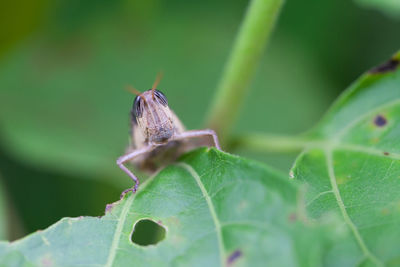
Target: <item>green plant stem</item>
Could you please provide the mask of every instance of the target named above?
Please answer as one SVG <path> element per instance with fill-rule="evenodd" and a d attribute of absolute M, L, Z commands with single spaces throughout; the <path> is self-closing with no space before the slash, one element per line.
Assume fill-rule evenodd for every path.
<path fill-rule="evenodd" d="M 315 146 L 321 145 L 321 142 L 314 140 L 309 139 L 305 137 L 299 136 L 286 136 L 280 135 L 258 134 L 248 134 L 233 139 L 230 141 L 229 146 L 230 149 L 235 149 L 239 148 L 259 152 L 268 153 L 284 153 L 299 152 L 304 149 Z"/>
<path fill-rule="evenodd" d="M 226 65 L 214 98 L 207 121 L 207 126 L 215 130 L 223 141 L 228 136 L 239 112 L 240 106 L 248 90 L 250 81 L 253 76 L 276 20 L 283 0 L 252 0 L 249 6 Z"/>

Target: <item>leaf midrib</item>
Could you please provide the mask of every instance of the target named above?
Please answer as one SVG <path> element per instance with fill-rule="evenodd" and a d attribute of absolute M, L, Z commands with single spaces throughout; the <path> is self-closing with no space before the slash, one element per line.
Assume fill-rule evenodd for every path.
<path fill-rule="evenodd" d="M 118 222 L 117 227 L 114 234 L 112 243 L 110 248 L 110 252 L 106 262 L 105 267 L 112 267 L 115 259 L 116 254 L 122 233 L 123 226 L 125 225 L 126 219 L 129 212 L 129 208 L 130 208 L 135 198 L 136 193 L 131 194 L 125 203 L 120 214 Z M 142 184 L 141 189 L 142 190 L 154 179 L 155 175 L 153 175 Z M 111 204 L 115 206 L 118 202 L 123 200 L 120 200 L 116 203 Z M 108 212 L 112 212 L 112 209 L 111 211 Z"/>
<path fill-rule="evenodd" d="M 373 254 L 366 245 L 356 225 L 352 221 L 348 214 L 338 188 L 334 171 L 332 154 L 334 150 L 344 150 L 363 153 L 380 157 L 389 158 L 395 160 L 400 160 L 400 154 L 398 153 L 390 152 L 390 154 L 386 154 L 384 150 L 369 147 L 361 145 L 341 142 L 343 136 L 347 133 L 356 125 L 361 121 L 370 116 L 377 113 L 383 109 L 391 107 L 400 104 L 400 99 L 397 99 L 378 106 L 372 110 L 357 117 L 345 126 L 330 140 L 323 140 L 316 142 L 310 142 L 303 152 L 313 149 L 322 149 L 325 155 L 329 178 L 334 196 L 338 205 L 344 220 L 351 230 L 366 258 L 368 258 L 378 266 L 384 266 L 384 263 Z M 325 194 L 331 191 L 326 191 Z"/>
<path fill-rule="evenodd" d="M 126 218 L 129 211 L 129 207 L 130 207 L 133 201 L 134 197 L 135 196 L 131 195 L 126 202 L 121 212 L 120 218 L 117 225 L 113 238 L 112 244 L 111 244 L 109 256 L 105 265 L 105 267 L 109 267 L 113 266 L 114 258 L 115 260 L 116 253 L 120 240 L 122 233 L 123 226 L 125 225 Z"/>
<path fill-rule="evenodd" d="M 220 253 L 220 266 L 224 266 L 225 258 L 225 248 L 223 242 L 221 228 L 222 230 L 221 224 L 219 220 L 213 204 L 211 198 L 203 184 L 199 175 L 194 168 L 187 164 L 183 162 L 179 162 L 179 163 L 174 164 L 182 168 L 188 172 L 194 178 L 202 193 L 207 203 L 212 218 L 215 225 L 215 230 L 217 235 L 218 245 Z"/>
<path fill-rule="evenodd" d="M 333 158 L 332 151 L 326 148 L 324 151 L 328 172 L 329 179 L 331 184 L 332 190 L 336 199 L 336 201 L 342 214 L 343 218 L 345 222 L 350 228 L 365 256 L 368 258 L 378 266 L 384 266 L 384 264 L 371 252 L 367 246 L 358 230 L 357 226 L 353 222 L 348 214 L 345 206 L 340 194 L 339 188 L 338 188 L 334 171 L 333 162 Z"/>
<path fill-rule="evenodd" d="M 370 116 L 372 116 L 383 110 L 400 104 L 400 98 L 395 98 L 394 100 L 382 103 L 381 103 L 367 112 L 361 114 L 345 124 L 344 126 L 332 135 L 327 134 L 327 135 L 324 139 L 316 141 L 306 141 L 303 151 L 299 157 L 300 157 L 312 149 L 321 149 L 324 153 L 327 166 L 329 179 L 331 184 L 332 190 L 325 191 L 320 193 L 307 204 L 311 203 L 322 195 L 332 192 L 334 195 L 345 222 L 350 228 L 365 256 L 378 266 L 384 266 L 384 263 L 373 254 L 370 252 L 356 226 L 352 221 L 348 214 L 340 193 L 335 176 L 333 162 L 333 151 L 344 150 L 363 153 L 380 157 L 385 157 L 394 160 L 400 160 L 400 154 L 386 151 L 356 144 L 347 143 L 343 142 L 343 137 L 359 123 Z M 352 90 L 348 91 L 346 95 L 338 101 L 338 105 L 331 109 L 331 111 L 335 116 L 336 111 L 341 108 L 344 102 L 357 88 L 357 87 Z M 326 130 L 329 123 L 323 123 L 319 125 L 319 130 Z M 290 173 L 293 175 L 293 170 L 297 164 L 297 160 Z M 326 134 L 326 132 L 322 131 L 322 133 Z"/>

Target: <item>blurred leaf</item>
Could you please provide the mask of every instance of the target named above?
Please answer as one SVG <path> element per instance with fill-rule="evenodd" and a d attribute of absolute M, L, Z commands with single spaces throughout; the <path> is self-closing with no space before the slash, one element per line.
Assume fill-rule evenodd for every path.
<path fill-rule="evenodd" d="M 280 134 L 296 134 L 309 128 L 317 122 L 334 97 L 333 83 L 327 82 L 326 77 L 311 54 L 304 50 L 300 53 L 296 41 L 288 37 L 277 36 L 268 48 L 259 72 L 255 79 L 253 88 L 245 102 L 245 107 L 239 116 L 235 131 L 238 135 L 250 132 L 264 132 Z M 288 173 L 297 155 L 281 155 L 276 153 L 268 155 L 266 153 L 260 154 L 240 150 L 234 152 L 244 156 L 263 161 Z"/>
<path fill-rule="evenodd" d="M 296 188 L 282 175 L 261 165 L 212 149 L 203 148 L 186 155 L 176 164 L 165 169 L 147 183 L 142 185 L 137 193 L 109 206 L 105 216 L 98 218 L 91 217 L 65 218 L 47 229 L 33 234 L 17 242 L 0 244 L 0 261 L 9 265 L 16 264 L 59 266 L 222 266 L 230 265 L 239 266 L 321 266 L 323 256 L 328 244 L 325 233 L 316 227 L 306 226 L 296 218 L 295 208 Z M 143 246 L 131 243 L 131 236 L 138 221 L 151 219 L 166 230 L 166 238 L 155 245 Z"/>
<path fill-rule="evenodd" d="M 26 0 L 19 0 L 15 1 L 2 1 L 0 4 L 0 58 L 4 56 L 8 50 L 9 50 L 17 43 L 33 32 L 43 21 L 46 17 L 46 13 L 48 12 L 51 1 L 45 0 L 38 0 L 34 1 Z"/>
<path fill-rule="evenodd" d="M 119 196 L 121 191 L 131 185 L 130 179 L 126 179 L 124 185 L 115 182 L 112 184 L 113 179 L 105 178 L 100 178 L 96 179 L 89 177 L 83 180 L 79 177 L 69 175 L 44 169 L 31 165 L 9 156 L 3 149 L 0 143 L 0 165 L 1 181 L 7 191 L 7 217 L 0 216 L 0 220 L 6 217 L 9 224 L 7 239 L 14 240 L 39 229 L 43 229 L 57 221 L 62 217 L 71 216 L 78 216 L 83 214 L 95 216 L 101 214 L 104 210 L 104 205 Z M 106 184 L 106 180 L 111 181 Z"/>
<path fill-rule="evenodd" d="M 201 9 L 192 14 L 181 10 L 162 12 L 150 21 L 133 22 L 122 16 L 113 4 L 110 13 L 97 13 L 77 27 L 59 25 L 58 31 L 42 32 L 6 58 L 0 67 L 0 119 L 1 127 L 8 150 L 20 159 L 44 167 L 59 170 L 81 177 L 103 177 L 108 176 L 123 180 L 128 178 L 115 166 L 115 159 L 123 153 L 129 139 L 129 112 L 134 97 L 123 90 L 130 83 L 140 90 L 149 89 L 158 71 L 163 70 L 165 74 L 160 86 L 169 99 L 170 106 L 181 118 L 188 128 L 201 128 L 201 123 L 231 44 L 242 13 L 214 10 L 211 14 L 208 9 Z M 257 130 L 300 131 L 313 123 L 327 104 L 330 97 L 325 91 L 321 93 L 320 87 L 330 88 L 318 72 L 319 68 L 302 51 L 295 48 L 291 39 L 277 39 L 276 43 L 271 46 L 255 84 L 257 95 L 238 124 L 239 130 L 256 126 Z M 266 116 L 259 110 L 278 108 L 283 110 L 279 123 L 275 116 Z M 289 64 L 299 71 L 289 79 L 283 74 Z M 73 19 L 72 12 L 63 11 L 63 20 Z M 294 109 L 291 103 L 295 102 L 303 109 Z M 316 103 L 312 97 L 316 95 L 322 97 Z M 262 75 L 271 69 L 275 71 L 269 75 Z"/>
<path fill-rule="evenodd" d="M 337 262 L 337 266 L 353 266 L 357 265 L 368 266 L 400 266 L 400 249 L 398 245 L 400 241 L 400 141 L 400 70 L 399 66 L 400 52 L 387 62 L 371 70 L 354 83 L 337 101 L 312 133 L 317 140 L 299 156 L 292 171 L 295 178 L 304 182 L 308 185 L 308 193 L 306 197 L 308 212 L 313 218 L 318 218 L 330 212 L 336 212 L 342 215 L 343 222 L 354 235 L 344 242 L 337 244 L 332 253 L 332 261 L 339 256 L 344 260 Z"/>
<path fill-rule="evenodd" d="M 1 174 L 0 177 L 0 240 L 3 240 L 7 238 L 7 220 L 6 203 L 6 199 L 3 184 Z"/>
<path fill-rule="evenodd" d="M 400 16 L 400 1 L 396 0 L 355 0 L 357 3 L 365 7 L 371 8 L 379 10 L 388 15 L 391 16 L 399 18 Z"/>

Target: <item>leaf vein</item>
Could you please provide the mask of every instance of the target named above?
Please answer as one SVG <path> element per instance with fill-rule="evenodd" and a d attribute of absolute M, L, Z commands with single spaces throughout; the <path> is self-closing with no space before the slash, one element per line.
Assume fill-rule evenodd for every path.
<path fill-rule="evenodd" d="M 382 104 L 371 110 L 370 111 L 360 115 L 350 122 L 345 126 L 336 134 L 335 138 L 338 140 L 339 140 L 354 126 L 361 121 L 369 116 L 371 116 L 376 113 L 382 110 L 383 109 L 398 105 L 399 103 L 400 105 L 400 99 L 395 99 L 395 100 Z"/>
<path fill-rule="evenodd" d="M 130 212 L 129 211 L 130 206 L 131 208 L 132 203 L 135 198 L 135 194 L 137 194 L 138 192 L 135 193 L 130 195 L 128 199 L 125 203 L 120 214 L 118 224 L 117 222 L 117 227 L 114 234 L 112 243 L 110 249 L 109 255 L 106 262 L 105 267 L 112 267 L 116 256 L 116 253 L 119 248 L 118 246 L 121 238 L 123 226 L 124 226 L 126 219 Z M 153 180 L 155 176 L 152 176 L 146 181 L 142 184 L 141 190 L 142 190 L 147 187 L 148 184 Z M 111 213 L 112 215 L 112 210 Z"/>
<path fill-rule="evenodd" d="M 367 154 L 375 156 L 382 157 L 395 160 L 400 160 L 400 154 L 398 153 L 391 152 L 387 155 L 385 155 L 385 151 L 380 149 L 371 148 L 359 145 L 349 144 L 340 144 L 335 147 L 336 150 L 348 150 L 357 152 L 361 152 Z"/>
<path fill-rule="evenodd" d="M 345 222 L 350 228 L 356 240 L 366 257 L 368 258 L 378 266 L 384 266 L 384 264 L 374 255 L 372 253 L 366 245 L 363 239 L 356 226 L 352 221 L 347 212 L 346 208 L 342 199 L 336 182 L 336 178 L 334 172 L 332 153 L 332 150 L 325 149 L 325 155 L 328 172 L 328 174 L 332 189 L 337 201 L 337 203 L 341 212 Z"/>
<path fill-rule="evenodd" d="M 333 190 L 327 190 L 329 191 L 324 191 L 319 193 L 314 197 L 307 203 L 306 202 L 306 207 L 310 205 L 315 201 L 321 197 L 322 196 L 329 193 L 334 193 Z"/>
<path fill-rule="evenodd" d="M 215 230 L 217 235 L 218 245 L 220 252 L 220 256 L 221 266 L 225 266 L 225 254 L 226 254 L 224 246 L 222 237 L 221 224 L 217 216 L 214 206 L 210 197 L 206 189 L 203 184 L 199 175 L 191 166 L 185 163 L 181 162 L 175 164 L 179 166 L 185 170 L 190 173 L 190 175 L 194 178 L 202 193 L 206 201 L 216 228 Z"/>
<path fill-rule="evenodd" d="M 131 195 L 126 202 L 121 212 L 120 218 L 118 222 L 117 227 L 115 231 L 112 243 L 110 249 L 110 251 L 105 267 L 111 267 L 113 264 L 116 254 L 118 247 L 119 242 L 122 234 L 122 229 L 124 225 L 129 211 L 129 207 L 130 207 L 133 201 L 134 197 L 135 196 Z"/>

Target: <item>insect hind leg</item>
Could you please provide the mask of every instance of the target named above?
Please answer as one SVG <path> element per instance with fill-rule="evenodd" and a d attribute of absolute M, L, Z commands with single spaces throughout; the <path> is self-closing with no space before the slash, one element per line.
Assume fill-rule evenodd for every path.
<path fill-rule="evenodd" d="M 213 130 L 209 129 L 206 129 L 202 130 L 192 130 L 183 132 L 175 136 L 174 140 L 180 140 L 188 138 L 192 138 L 206 136 L 211 136 L 213 140 L 214 144 L 215 147 L 219 150 L 221 150 L 217 134 Z"/>

